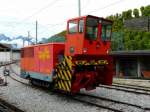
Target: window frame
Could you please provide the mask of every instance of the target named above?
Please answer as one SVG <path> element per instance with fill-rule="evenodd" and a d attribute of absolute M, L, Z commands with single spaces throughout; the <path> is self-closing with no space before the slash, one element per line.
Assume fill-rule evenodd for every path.
<path fill-rule="evenodd" d="M 23 48 L 22 53 L 22 58 L 33 58 L 35 54 L 34 53 L 34 47 L 31 47 L 27 48 Z"/>
<path fill-rule="evenodd" d="M 78 33 L 82 34 L 83 33 L 85 32 L 85 22 L 84 18 L 82 18 L 78 20 Z M 83 21 L 83 27 L 82 25 L 83 29 L 82 27 L 82 32 L 80 32 L 80 21 Z"/>
<path fill-rule="evenodd" d="M 110 21 L 110 24 L 102 24 L 101 22 L 101 37 L 102 41 L 111 41 L 112 29 L 112 23 Z M 108 25 L 109 26 L 111 27 L 109 32 L 109 36 L 107 36 Z M 103 27 L 105 27 L 105 37 L 103 37 Z M 107 20 L 102 20 L 105 21 Z"/>
<path fill-rule="evenodd" d="M 99 19 L 94 17 L 88 17 L 86 18 L 86 28 L 85 28 L 85 34 L 86 35 L 85 38 L 90 40 L 92 40 L 92 41 L 97 40 L 98 37 L 98 34 L 99 34 Z M 97 20 L 97 27 L 95 27 L 96 29 L 95 30 L 98 30 L 96 31 L 96 35 L 94 33 L 93 34 L 95 36 L 95 38 L 92 37 L 92 38 L 87 36 L 89 34 L 87 34 L 87 28 L 88 28 L 88 18 L 91 18 Z M 94 28 L 94 27 L 93 27 Z M 93 32 L 94 32 L 94 31 Z"/>
<path fill-rule="evenodd" d="M 78 21 L 76 20 L 70 20 L 68 23 L 68 34 L 73 34 L 78 33 Z M 76 32 L 70 32 L 70 28 L 71 30 L 70 25 L 71 21 L 72 22 L 76 23 L 76 27 L 75 25 Z"/>

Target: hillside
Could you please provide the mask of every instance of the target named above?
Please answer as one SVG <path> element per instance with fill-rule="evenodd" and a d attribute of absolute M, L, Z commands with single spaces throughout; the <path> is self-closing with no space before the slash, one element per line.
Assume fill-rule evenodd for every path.
<path fill-rule="evenodd" d="M 50 37 L 51 38 L 48 38 L 47 42 L 65 42 L 66 31 L 63 31 L 55 35 Z"/>

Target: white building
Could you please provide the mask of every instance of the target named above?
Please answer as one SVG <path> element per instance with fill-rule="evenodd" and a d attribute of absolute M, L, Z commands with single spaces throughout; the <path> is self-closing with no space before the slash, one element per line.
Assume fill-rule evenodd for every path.
<path fill-rule="evenodd" d="M 0 43 L 0 63 L 11 62 L 9 61 L 16 60 L 20 60 L 20 50 L 18 49 L 12 49 L 10 44 L 4 44 Z"/>

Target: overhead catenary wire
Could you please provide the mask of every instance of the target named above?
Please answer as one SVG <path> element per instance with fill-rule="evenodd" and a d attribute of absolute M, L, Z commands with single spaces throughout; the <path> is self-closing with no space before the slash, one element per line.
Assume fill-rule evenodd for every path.
<path fill-rule="evenodd" d="M 53 5 L 57 2 L 61 0 L 53 0 L 53 1 L 49 3 L 45 6 L 42 7 L 38 10 L 32 14 L 23 19 L 22 21 L 25 21 L 34 16 L 40 13 L 46 9 Z"/>
<path fill-rule="evenodd" d="M 88 14 L 91 13 L 99 11 L 109 7 L 115 5 L 124 1 L 126 0 L 120 0 L 115 2 L 114 2 L 107 5 L 103 7 L 96 9 L 92 11 L 88 12 Z M 60 26 L 58 25 L 62 25 L 67 21 L 63 21 L 63 22 L 56 24 L 47 24 L 50 25 L 51 27 Z M 85 6 L 86 6 L 86 5 L 85 4 Z M 82 10 L 82 9 L 81 8 L 81 10 Z"/>
<path fill-rule="evenodd" d="M 98 12 L 99 11 L 107 8 L 118 4 L 125 1 L 126 0 L 120 0 L 116 1 L 107 5 L 106 6 L 95 9 L 92 11 L 88 12 L 88 14 L 95 13 L 93 12 Z"/>
<path fill-rule="evenodd" d="M 92 11 L 88 12 L 88 14 L 102 10 L 111 6 L 115 5 L 124 1 L 126 0 L 120 0 L 115 2 L 114 2 L 103 7 L 96 9 Z M 47 24 L 52 27 L 53 27 L 61 25 L 65 23 L 67 21 L 65 21 L 55 24 Z M 83 6 L 83 8 L 84 8 L 84 7 Z"/>
<path fill-rule="evenodd" d="M 26 17 L 22 20 L 17 22 L 13 21 L 12 23 L 16 22 L 15 23 L 15 25 L 11 24 L 13 25 L 10 24 L 8 25 L 14 28 L 12 29 L 16 28 L 16 23 L 18 23 L 18 25 L 22 25 L 19 23 L 24 23 L 25 22 L 32 17 L 40 13 L 46 9 L 53 5 L 57 2 L 61 0 L 54 0 L 52 1 L 46 5 L 42 7 L 34 13 Z M 29 29 L 26 31 L 31 31 Z"/>
<path fill-rule="evenodd" d="M 89 4 L 90 4 L 91 0 L 86 0 L 86 4 L 83 6 L 82 10 L 86 9 Z"/>

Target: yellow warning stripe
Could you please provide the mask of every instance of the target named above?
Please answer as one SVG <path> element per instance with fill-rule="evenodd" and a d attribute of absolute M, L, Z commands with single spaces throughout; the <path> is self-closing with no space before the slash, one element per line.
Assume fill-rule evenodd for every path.
<path fill-rule="evenodd" d="M 60 81 L 58 81 L 59 89 L 61 89 L 61 86 Z"/>
<path fill-rule="evenodd" d="M 69 57 L 69 60 L 67 56 L 65 56 L 65 60 L 68 65 L 68 66 L 70 69 L 71 71 L 72 67 L 72 63 L 71 59 L 73 58 Z"/>
<path fill-rule="evenodd" d="M 68 80 L 71 80 L 71 74 L 69 69 L 67 65 L 66 67 L 67 67 L 65 71 L 63 71 L 64 75 L 66 76 Z M 65 66 L 63 63 L 62 66 Z"/>
<path fill-rule="evenodd" d="M 64 76 L 66 80 L 70 80 L 66 72 L 66 70 L 60 70 L 62 74 L 60 74 Z M 62 66 L 64 67 L 63 63 Z"/>
<path fill-rule="evenodd" d="M 69 81 L 63 81 L 63 83 L 65 86 L 65 90 L 70 91 L 70 89 L 68 83 L 67 82 Z"/>
<path fill-rule="evenodd" d="M 70 90 L 71 88 L 71 81 L 66 82 L 68 83 Z"/>
<path fill-rule="evenodd" d="M 68 76 L 67 78 L 66 75 L 65 76 L 62 70 L 60 70 L 60 73 L 63 78 L 61 79 L 65 80 L 69 80 Z"/>
<path fill-rule="evenodd" d="M 66 58 L 67 59 L 66 61 L 66 65 L 69 68 L 67 70 L 68 75 L 70 77 L 71 80 L 72 75 L 71 75 L 71 70 L 72 70 L 72 63 L 71 60 L 72 60 L 72 57 L 70 56 L 67 57 L 70 58 L 68 59 Z M 68 66 L 67 65 L 68 64 Z M 70 59 L 70 60 L 69 59 Z M 70 68 L 70 69 L 69 69 Z"/>
<path fill-rule="evenodd" d="M 56 85 L 55 88 L 57 85 L 57 88 L 62 90 L 69 91 L 71 90 L 71 72 L 72 64 L 71 66 L 72 62 L 71 61 L 72 57 L 71 56 L 67 57 L 65 55 L 64 61 L 58 64 L 57 63 L 56 70 L 58 80 Z"/>
<path fill-rule="evenodd" d="M 61 89 L 66 91 L 70 91 L 71 86 L 67 84 L 69 83 L 66 83 L 69 81 L 60 80 L 58 81 L 59 89 Z"/>
<path fill-rule="evenodd" d="M 67 90 L 66 87 L 65 87 L 63 82 L 62 81 L 61 79 L 60 82 L 63 90 Z"/>

